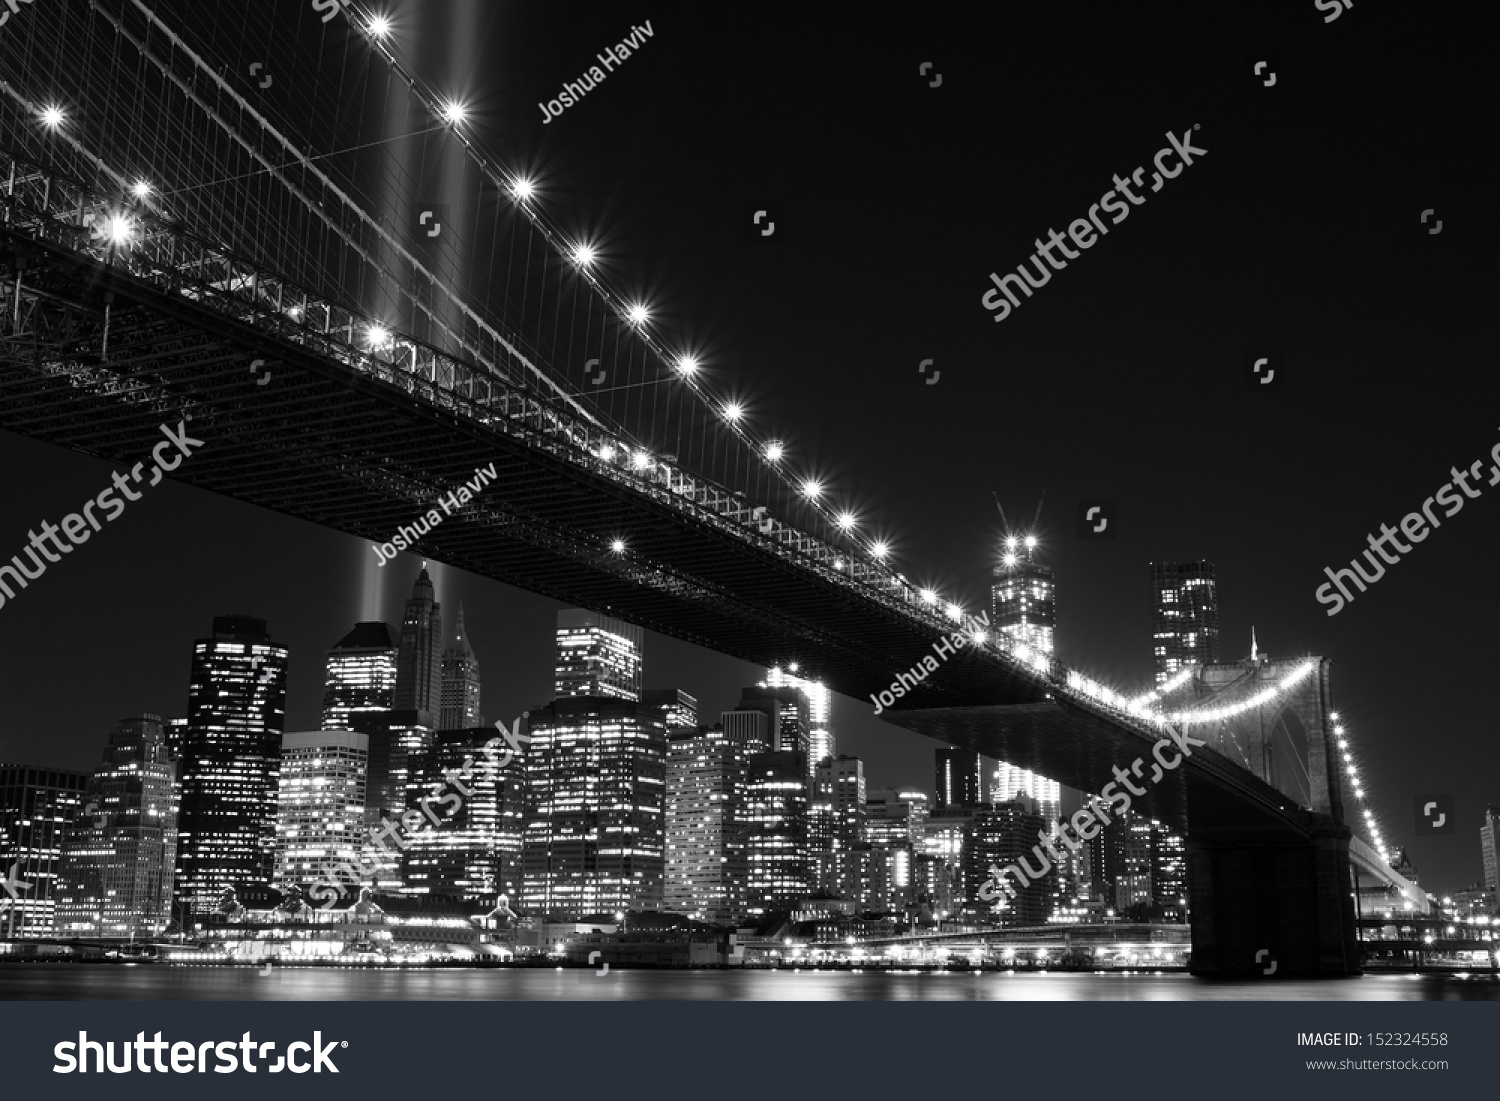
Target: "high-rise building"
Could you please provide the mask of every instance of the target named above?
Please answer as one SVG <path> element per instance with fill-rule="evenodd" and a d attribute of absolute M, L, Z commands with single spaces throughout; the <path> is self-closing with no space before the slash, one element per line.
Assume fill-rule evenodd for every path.
<path fill-rule="evenodd" d="M 547 913 L 581 915 L 620 910 L 660 909 L 663 897 L 665 802 L 666 723 L 657 710 L 628 699 L 569 695 L 527 715 L 532 740 L 526 751 L 527 819 L 523 849 L 523 905 Z"/>
<path fill-rule="evenodd" d="M 930 816 L 924 822 L 921 853 L 941 861 L 949 881 L 950 913 L 964 906 L 965 899 L 972 902 L 988 873 L 986 868 L 984 877 L 969 885 L 965 879 L 964 853 L 975 809 L 964 810 L 960 809 L 949 814 Z"/>
<path fill-rule="evenodd" d="M 639 700 L 643 710 L 652 712 L 663 720 L 668 731 L 687 729 L 697 730 L 698 724 L 698 700 L 682 689 L 668 688 L 664 689 L 647 689 L 641 692 Z"/>
<path fill-rule="evenodd" d="M 935 750 L 935 804 L 939 813 L 945 813 L 948 808 L 972 808 L 982 805 L 982 761 L 979 753 L 956 747 L 940 747 Z"/>
<path fill-rule="evenodd" d="M 225 888 L 269 883 L 274 867 L 276 806 L 289 650 L 270 639 L 265 621 L 240 615 L 214 618 L 212 637 L 194 642 L 187 720 L 179 769 L 181 791 L 175 893 L 199 914 L 213 909 Z"/>
<path fill-rule="evenodd" d="M 810 751 L 811 707 L 808 695 L 800 688 L 790 684 L 779 686 L 759 685 L 743 688 L 737 710 L 760 710 L 768 716 L 771 752 L 798 752 L 807 760 Z M 809 780 L 812 774 L 809 764 Z"/>
<path fill-rule="evenodd" d="M 1049 871 L 1022 888 L 1012 876 L 1005 879 L 1015 891 L 1015 897 L 1007 897 L 1003 892 L 992 902 L 979 901 L 977 895 L 980 885 L 992 876 L 990 867 L 1005 868 L 1013 863 L 1021 867 L 1034 866 L 1037 858 L 1032 850 L 1038 843 L 1039 835 L 1047 832 L 1033 800 L 1023 795 L 1015 800 L 980 808 L 973 814 L 963 853 L 965 887 L 969 893 L 966 901 L 976 909 L 988 911 L 989 918 L 1005 926 L 1030 926 L 1043 924 L 1049 915 L 1052 897 L 1056 889 Z M 1018 864 L 1023 859 L 1031 863 L 1024 866 Z"/>
<path fill-rule="evenodd" d="M 441 709 L 439 723 L 441 729 L 469 729 L 482 727 L 486 724 L 480 711 L 481 682 L 479 665 L 465 630 L 464 611 L 460 603 L 454 637 L 443 650 L 441 661 Z"/>
<path fill-rule="evenodd" d="M 617 619 L 578 609 L 568 609 L 557 612 L 555 685 L 557 698 L 584 696 L 636 701 L 641 695 L 643 632 L 641 628 Z"/>
<path fill-rule="evenodd" d="M 414 758 L 407 790 L 406 806 L 420 809 L 425 798 L 440 818 L 436 823 L 425 822 L 413 834 L 401 860 L 402 893 L 417 895 L 440 895 L 472 901 L 492 901 L 498 893 L 517 900 L 522 894 L 521 860 L 525 817 L 525 756 L 513 756 L 503 767 L 489 766 L 483 747 L 497 735 L 494 726 L 437 731 L 433 745 L 421 756 Z"/>
<path fill-rule="evenodd" d="M 867 839 L 873 843 L 884 844 L 910 843 L 923 851 L 929 812 L 929 800 L 925 793 L 905 788 L 887 788 L 870 790 L 867 796 L 865 830 Z"/>
<path fill-rule="evenodd" d="M 435 737 L 436 716 L 430 712 L 389 710 L 358 713 L 351 718 L 355 729 L 368 737 L 369 752 L 366 782 L 366 828 L 380 831 L 383 819 L 398 820 L 408 807 L 407 794 L 414 766 L 432 745 Z M 366 863 L 377 866 L 376 887 L 386 890 L 399 889 L 401 860 L 388 846 L 375 845 L 368 850 Z"/>
<path fill-rule="evenodd" d="M 1056 621 L 1055 575 L 1052 569 L 1035 562 L 1034 555 L 1037 545 L 1036 536 L 1007 536 L 1004 553 L 992 568 L 992 604 L 993 624 L 999 635 L 1049 655 L 1053 652 Z"/>
<path fill-rule="evenodd" d="M 85 773 L 0 764 L 0 936 L 33 936 L 53 933 L 58 882 L 65 832 L 82 807 L 88 778 Z"/>
<path fill-rule="evenodd" d="M 360 622 L 327 653 L 322 725 L 325 730 L 358 730 L 352 719 L 356 715 L 389 710 L 393 705 L 396 680 L 398 647 L 390 625 L 382 622 Z"/>
<path fill-rule="evenodd" d="M 809 780 L 805 753 L 793 749 L 756 754 L 749 761 L 746 802 L 749 913 L 756 914 L 792 909 L 812 891 L 812 873 L 808 844 Z"/>
<path fill-rule="evenodd" d="M 110 736 L 102 763 L 88 781 L 83 808 L 65 835 L 62 868 L 59 878 L 56 929 L 59 935 L 83 937 L 151 937 L 164 933 L 170 921 L 177 836 L 176 764 L 168 754 L 164 724 L 156 715 L 121 720 Z"/>
<path fill-rule="evenodd" d="M 1486 809 L 1480 831 L 1480 836 L 1485 888 L 1500 898 L 1500 807 L 1490 803 Z"/>
<path fill-rule="evenodd" d="M 1153 601 L 1155 683 L 1160 686 L 1182 668 L 1219 662 L 1219 617 L 1215 573 L 1213 563 L 1201 560 L 1193 562 L 1151 562 Z"/>
<path fill-rule="evenodd" d="M 443 641 L 441 606 L 435 599 L 435 591 L 425 566 L 421 571 L 406 602 L 400 633 L 394 701 L 394 709 L 431 712 L 437 718 L 441 712 L 441 665 Z"/>
<path fill-rule="evenodd" d="M 744 735 L 734 736 L 718 726 L 669 734 L 666 779 L 666 845 L 664 909 L 696 920 L 721 924 L 733 924 L 746 917 L 747 863 L 745 808 L 747 772 L 752 750 Z"/>
<path fill-rule="evenodd" d="M 288 732 L 283 738 L 277 821 L 276 883 L 285 887 L 307 885 L 317 880 L 324 867 L 355 863 L 365 843 L 365 820 L 369 736 L 348 729 L 304 732 Z"/>
<path fill-rule="evenodd" d="M 845 872 L 842 855 L 854 845 L 865 841 L 866 785 L 861 758 L 846 755 L 835 758 L 827 758 L 815 765 L 808 814 L 808 847 L 814 885 L 822 892 L 836 896 L 853 897 Z"/>
<path fill-rule="evenodd" d="M 809 763 L 814 766 L 828 758 L 836 756 L 836 739 L 830 723 L 831 709 L 831 693 L 824 683 L 797 676 L 798 666 L 792 662 L 786 671 L 777 666 L 771 668 L 763 685 L 774 688 L 787 687 L 798 688 L 806 695 L 808 702 L 809 750 Z"/>
<path fill-rule="evenodd" d="M 990 801 L 995 803 L 1012 801 L 1017 795 L 1024 795 L 1036 801 L 1039 813 L 1048 824 L 1057 821 L 1061 816 L 1061 785 L 1030 770 L 1020 768 L 1000 760 L 994 772 L 989 795 Z"/>
<path fill-rule="evenodd" d="M 770 749 L 776 722 L 774 715 L 768 715 L 766 710 L 758 709 L 738 708 L 721 712 L 720 723 L 726 735 L 750 748 L 752 752 L 764 752 Z"/>

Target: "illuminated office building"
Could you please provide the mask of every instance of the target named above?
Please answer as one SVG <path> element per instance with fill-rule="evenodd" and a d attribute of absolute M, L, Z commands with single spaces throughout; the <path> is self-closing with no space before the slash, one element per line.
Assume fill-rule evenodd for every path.
<path fill-rule="evenodd" d="M 525 760 L 513 754 L 503 768 L 486 768 L 484 746 L 498 735 L 495 726 L 438 731 L 433 746 L 414 760 L 405 803 L 416 810 L 417 829 L 402 834 L 411 840 L 401 859 L 402 893 L 414 895 L 439 895 L 491 904 L 499 893 L 518 900 L 522 893 L 521 859 L 525 821 Z M 435 824 L 421 809 L 425 802 L 438 820 Z M 496 761 L 505 759 L 504 747 L 494 756 Z M 470 762 L 467 778 L 463 775 L 466 761 Z"/>
<path fill-rule="evenodd" d="M 1219 662 L 1219 616 L 1214 565 L 1201 560 L 1194 562 L 1151 562 L 1154 625 L 1153 648 L 1156 685 L 1161 685 L 1182 668 Z"/>
<path fill-rule="evenodd" d="M 940 747 L 935 750 L 935 771 L 936 807 L 941 812 L 951 808 L 972 808 L 982 805 L 982 760 L 977 752 L 956 747 Z"/>
<path fill-rule="evenodd" d="M 733 924 L 746 917 L 747 863 L 745 808 L 747 773 L 752 749 L 743 734 L 735 737 L 720 726 L 695 730 L 681 729 L 669 735 L 666 775 L 666 844 L 664 909 L 696 920 L 720 924 Z"/>
<path fill-rule="evenodd" d="M 365 817 L 369 740 L 366 734 L 344 729 L 288 733 L 283 736 L 277 820 L 277 852 L 275 882 L 286 887 L 312 884 L 326 865 L 355 864 L 365 841 Z"/>
<path fill-rule="evenodd" d="M 794 749 L 756 754 L 749 761 L 746 802 L 749 913 L 758 915 L 773 911 L 790 910 L 811 893 L 813 871 L 809 857 L 808 830 L 809 781 L 805 754 Z"/>
<path fill-rule="evenodd" d="M 163 722 L 155 715 L 121 720 L 111 735 L 100 766 L 88 781 L 83 807 L 66 834 L 58 886 L 56 929 L 59 935 L 85 937 L 153 937 L 165 932 L 171 917 L 172 887 L 177 839 L 176 764 L 168 754 Z"/>
<path fill-rule="evenodd" d="M 438 717 L 441 712 L 441 664 L 443 641 L 441 605 L 435 601 L 435 591 L 425 566 L 421 571 L 405 604 L 400 634 L 393 705 L 396 710 L 427 711 Z"/>
<path fill-rule="evenodd" d="M 778 686 L 764 684 L 743 688 L 737 710 L 760 710 L 767 715 L 771 752 L 798 752 L 807 760 L 810 752 L 811 706 L 808 695 L 799 687 L 789 684 Z M 811 763 L 807 778 L 812 779 Z"/>
<path fill-rule="evenodd" d="M 814 766 L 828 758 L 836 756 L 836 739 L 830 724 L 831 706 L 831 693 L 825 684 L 797 676 L 797 665 L 793 662 L 786 671 L 776 667 L 771 668 L 763 685 L 775 688 L 789 687 L 799 689 L 806 695 L 808 703 L 808 749 L 810 765 Z"/>
<path fill-rule="evenodd" d="M 1004 551 L 992 570 L 992 624 L 1000 635 L 1049 655 L 1053 653 L 1056 622 L 1055 578 L 1053 570 L 1033 561 L 1038 539 L 1034 536 L 1006 538 Z"/>
<path fill-rule="evenodd" d="M 962 854 L 966 908 L 992 922 L 1006 926 L 1030 926 L 1043 924 L 1049 916 L 1055 887 L 1049 875 L 1043 875 L 1040 881 L 1032 880 L 1024 889 L 1013 875 L 1005 879 L 1016 891 L 1014 899 L 1002 892 L 993 900 L 980 900 L 978 892 L 984 882 L 992 877 L 991 866 L 1003 869 L 1024 859 L 1034 868 L 1038 862 L 1032 848 L 1038 844 L 1038 833 L 1047 832 L 1047 825 L 1036 811 L 1036 803 L 1024 795 L 1014 800 L 979 808 L 972 815 Z"/>
<path fill-rule="evenodd" d="M 441 661 L 441 707 L 439 723 L 441 729 L 470 729 L 485 726 L 480 709 L 481 682 L 479 665 L 466 632 L 463 607 L 460 603 L 454 636 L 443 650 Z"/>
<path fill-rule="evenodd" d="M 66 827 L 81 813 L 88 777 L 86 773 L 0 764 L 0 934 L 9 937 L 43 935 L 53 933 L 58 884 Z"/>
<path fill-rule="evenodd" d="M 558 699 L 580 696 L 636 701 L 641 697 L 643 629 L 617 619 L 582 610 L 570 609 L 557 612 L 555 686 Z"/>
<path fill-rule="evenodd" d="M 288 651 L 271 640 L 264 620 L 241 616 L 215 617 L 212 637 L 195 641 L 181 761 L 181 794 L 175 891 L 197 914 L 212 911 L 225 888 L 268 884 L 272 876 L 276 837 L 275 826 Z"/>
<path fill-rule="evenodd" d="M 570 695 L 527 714 L 532 742 L 526 747 L 527 823 L 524 837 L 522 902 L 527 908 L 545 913 L 576 916 L 619 910 L 660 909 L 663 898 L 665 804 L 666 723 L 658 711 L 628 699 Z M 560 647 L 571 645 L 559 630 Z"/>
<path fill-rule="evenodd" d="M 870 791 L 867 798 L 864 828 L 867 840 L 873 843 L 890 845 L 907 842 L 923 850 L 929 813 L 929 800 L 925 793 L 909 789 L 884 788 Z"/>
<path fill-rule="evenodd" d="M 769 750 L 776 721 L 774 714 L 768 715 L 766 710 L 738 708 L 721 712 L 720 723 L 727 736 L 750 748 L 750 752 L 765 752 Z"/>
<path fill-rule="evenodd" d="M 397 671 L 398 646 L 390 625 L 382 622 L 360 622 L 327 653 L 322 721 L 323 730 L 359 730 L 353 719 L 356 715 L 389 710 L 393 705 Z"/>
<path fill-rule="evenodd" d="M 1485 888 L 1500 898 L 1500 807 L 1490 803 L 1486 808 L 1480 831 L 1480 836 Z"/>
<path fill-rule="evenodd" d="M 991 803 L 1007 802 L 1019 795 L 1025 795 L 1037 803 L 1039 813 L 1049 824 L 1061 818 L 1061 785 L 1029 770 L 1016 767 L 1001 760 L 994 771 L 989 795 Z"/>
<path fill-rule="evenodd" d="M 866 784 L 861 758 L 845 755 L 823 760 L 815 766 L 808 815 L 808 846 L 813 882 L 819 891 L 836 896 L 853 897 L 842 856 L 854 845 L 865 842 Z"/>
<path fill-rule="evenodd" d="M 685 729 L 698 730 L 698 700 L 682 689 L 668 688 L 664 689 L 647 689 L 641 692 L 639 699 L 643 711 L 649 711 L 664 721 L 668 732 Z"/>

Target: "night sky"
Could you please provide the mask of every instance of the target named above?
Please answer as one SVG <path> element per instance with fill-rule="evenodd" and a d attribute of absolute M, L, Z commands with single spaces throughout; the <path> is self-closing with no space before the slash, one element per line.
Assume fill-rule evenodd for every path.
<path fill-rule="evenodd" d="M 429 83 L 472 104 L 479 144 L 537 176 L 542 202 L 559 221 L 598 233 L 615 276 L 648 296 L 662 332 L 701 349 L 706 371 L 749 398 L 756 429 L 788 440 L 793 469 L 825 478 L 835 498 L 893 536 L 899 570 L 970 607 L 988 606 L 988 572 L 1001 531 L 992 490 L 1014 520 L 1029 520 L 1043 494 L 1040 560 L 1056 569 L 1061 659 L 1125 690 L 1150 681 L 1150 560 L 1205 557 L 1218 565 L 1224 661 L 1248 656 L 1251 628 L 1272 657 L 1324 654 L 1387 840 L 1409 849 L 1424 887 L 1441 893 L 1481 878 L 1478 827 L 1485 802 L 1500 801 L 1500 756 L 1488 698 L 1495 676 L 1500 488 L 1485 485 L 1500 428 L 1494 321 L 1496 224 L 1480 202 L 1496 112 L 1485 36 L 1462 8 L 1441 16 L 1361 2 L 1330 24 L 1310 0 L 1247 3 L 844 6 L 411 0 L 393 7 L 404 60 Z M 218 613 L 254 614 L 292 651 L 288 729 L 318 725 L 325 651 L 361 616 L 368 543 L 180 485 L 164 483 L 0 610 L 0 760 L 91 769 L 118 716 L 185 713 L 191 646 Z M 486 717 L 507 720 L 550 697 L 554 602 L 450 569 L 435 568 L 448 622 L 461 601 L 482 668 Z M 43 518 L 56 522 L 108 485 L 110 465 L 0 431 L 0 554 L 17 553 Z M 1346 566 L 1383 522 L 1395 526 L 1462 468 L 1483 459 L 1480 493 L 1334 618 L 1313 598 L 1327 567 Z M 1138 166 L 1147 200 L 998 324 L 981 303 L 991 272 L 1013 270 Z M 873 719 L 870 703 L 836 699 L 838 749 L 864 756 L 869 784 L 932 783 L 932 745 Z M 711 722 L 760 669 L 648 634 L 646 683 L 695 692 Z M 654 35 L 581 102 L 544 127 L 539 106 L 648 18 Z M 1152 195 L 1151 160 L 1172 131 L 1208 152 Z M 1413 797 L 1434 792 L 1455 798 L 1457 833 L 1416 840 Z M 1082 542 L 1074 530 L 1080 500 L 1114 499 L 1116 539 Z M 381 571 L 384 619 L 395 623 L 420 562 L 408 557 Z M 1246 389 L 1247 363 L 1275 353 L 1275 386 Z M 774 210 L 774 236 L 748 238 L 747 210 Z M 1251 72 L 1264 59 L 1278 80 L 1268 89 Z"/>

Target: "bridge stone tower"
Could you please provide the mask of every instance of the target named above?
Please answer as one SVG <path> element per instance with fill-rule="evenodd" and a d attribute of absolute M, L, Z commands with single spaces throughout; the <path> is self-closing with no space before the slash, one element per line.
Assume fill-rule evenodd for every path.
<path fill-rule="evenodd" d="M 1328 730 L 1331 661 L 1319 658 L 1275 662 L 1256 656 L 1245 662 L 1201 667 L 1192 685 L 1201 700 L 1225 706 L 1258 697 L 1264 699 L 1203 736 L 1218 753 L 1238 762 L 1306 809 L 1306 831 L 1280 838 L 1259 827 L 1190 827 L 1188 849 L 1192 934 L 1192 971 L 1203 976 L 1352 975 L 1360 970 L 1349 854 L 1351 831 L 1344 823 L 1341 778 Z M 1306 750 L 1305 785 L 1290 758 L 1300 755 L 1286 717 L 1289 712 L 1299 722 Z M 1267 694 L 1268 688 L 1285 681 L 1309 660 L 1315 663 L 1311 673 L 1286 689 Z"/>

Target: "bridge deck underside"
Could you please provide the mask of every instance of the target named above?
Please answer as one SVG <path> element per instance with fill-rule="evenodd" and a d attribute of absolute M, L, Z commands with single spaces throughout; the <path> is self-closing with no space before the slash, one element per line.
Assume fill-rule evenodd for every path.
<path fill-rule="evenodd" d="M 1171 771 L 1159 768 L 1151 750 L 1157 739 L 1085 711 L 1061 699 L 1023 705 L 887 710 L 881 717 L 892 724 L 1032 770 L 1086 793 L 1097 793 L 1116 779 L 1113 769 L 1119 766 L 1146 795 L 1132 797 L 1132 814 L 1138 810 L 1207 842 L 1274 842 L 1300 839 L 1308 834 L 1308 814 L 1280 792 L 1208 746 L 1191 746 L 1192 755 Z M 1169 762 L 1178 757 L 1175 747 L 1162 753 Z M 1142 762 L 1139 779 L 1131 770 L 1137 758 Z M 1129 790 L 1117 782 L 1116 791 Z"/>
<path fill-rule="evenodd" d="M 415 553 L 578 606 L 609 612 L 652 630 L 764 665 L 794 660 L 839 691 L 859 699 L 887 688 L 894 675 L 928 656 L 937 633 L 857 589 L 828 582 L 779 548 L 700 516 L 667 493 L 645 494 L 584 467 L 556 441 L 538 441 L 464 417 L 284 338 L 162 291 L 90 259 L 0 228 L 0 279 L 10 281 L 22 261 L 24 301 L 39 305 L 19 334 L 13 331 L 11 300 L 0 315 L 0 427 L 129 467 L 147 458 L 161 424 L 192 410 L 191 434 L 206 444 L 171 476 L 176 480 L 380 543 L 435 507 L 444 521 L 414 547 Z M 933 705 L 1041 699 L 1041 680 L 992 656 L 955 660 L 914 696 Z M 436 502 L 493 462 L 497 476 L 476 501 L 450 516 Z M 106 294 L 111 294 L 108 359 L 101 359 Z M 272 379 L 261 386 L 249 366 L 264 358 Z M 616 537 L 626 540 L 629 553 L 616 556 L 608 547 Z"/>

